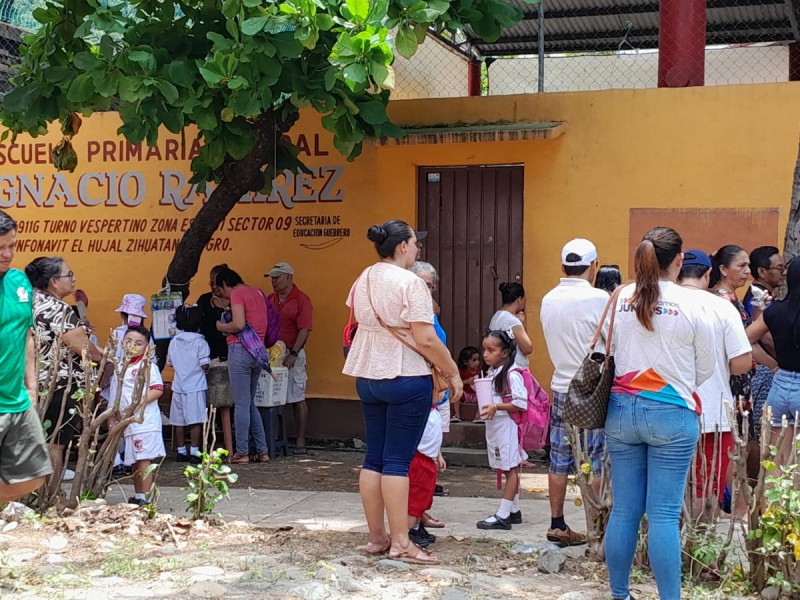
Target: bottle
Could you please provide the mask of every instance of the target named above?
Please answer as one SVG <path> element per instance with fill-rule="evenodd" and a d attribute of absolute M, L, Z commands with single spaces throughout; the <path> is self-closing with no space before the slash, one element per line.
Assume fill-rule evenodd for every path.
<path fill-rule="evenodd" d="M 750 287 L 750 291 L 752 295 L 752 299 L 751 303 L 753 307 L 763 310 L 765 307 L 765 297 L 767 293 L 759 287 L 751 283 Z"/>

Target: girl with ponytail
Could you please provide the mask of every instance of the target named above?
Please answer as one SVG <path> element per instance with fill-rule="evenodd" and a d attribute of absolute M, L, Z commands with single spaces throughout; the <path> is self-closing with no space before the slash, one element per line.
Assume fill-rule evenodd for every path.
<path fill-rule="evenodd" d="M 702 410 L 693 390 L 713 374 L 715 363 L 713 351 L 713 323 L 707 323 L 705 314 L 692 297 L 692 291 L 679 287 L 677 280 L 682 264 L 682 239 L 675 230 L 658 226 L 645 234 L 635 253 L 635 284 L 622 289 L 615 307 L 616 317 L 611 343 L 616 366 L 616 376 L 609 402 L 605 431 L 610 458 L 614 502 L 606 536 L 606 553 L 612 596 L 616 600 L 628 600 L 630 572 L 642 516 L 648 514 L 650 558 L 661 600 L 679 600 L 681 595 L 681 551 L 679 535 L 679 521 L 688 471 L 699 435 L 698 415 Z"/>

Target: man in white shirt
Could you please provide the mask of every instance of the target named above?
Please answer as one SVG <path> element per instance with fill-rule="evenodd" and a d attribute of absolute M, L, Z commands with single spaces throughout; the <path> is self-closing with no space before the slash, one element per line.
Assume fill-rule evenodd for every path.
<path fill-rule="evenodd" d="M 678 281 L 683 288 L 697 290 L 697 302 L 707 317 L 709 327 L 713 330 L 716 367 L 713 376 L 698 387 L 697 392 L 702 406 L 700 446 L 704 454 L 697 456 L 695 478 L 696 486 L 693 513 L 698 517 L 704 509 L 709 508 L 712 516 L 717 511 L 718 501 L 709 502 L 710 497 L 722 501 L 730 458 L 734 443 L 726 404 L 733 406 L 733 400 L 730 384 L 730 375 L 746 373 L 752 368 L 752 348 L 749 342 L 739 313 L 730 302 L 708 291 L 712 263 L 708 255 L 700 250 L 686 250 Z"/>
<path fill-rule="evenodd" d="M 563 417 L 564 406 L 569 384 L 586 355 L 609 298 L 609 293 L 591 286 L 599 266 L 597 251 L 593 243 L 584 239 L 574 239 L 563 247 L 561 256 L 563 276 L 557 286 L 545 295 L 542 301 L 540 317 L 549 354 L 555 369 L 551 383 L 553 394 L 550 428 L 550 466 L 548 480 L 551 515 L 551 524 L 546 536 L 548 540 L 562 546 L 586 544 L 586 536 L 571 530 L 564 521 L 564 506 L 568 476 L 576 471 L 573 447 Z M 600 475 L 604 443 L 603 429 L 593 429 L 584 431 L 583 439 L 592 464 L 592 472 L 597 479 Z"/>

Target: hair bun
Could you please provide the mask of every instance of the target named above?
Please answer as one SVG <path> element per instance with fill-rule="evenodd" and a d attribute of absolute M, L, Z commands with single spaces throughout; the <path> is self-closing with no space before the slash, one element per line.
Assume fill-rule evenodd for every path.
<path fill-rule="evenodd" d="M 498 291 L 500 291 L 502 293 L 506 292 L 508 289 L 509 284 L 506 282 L 499 284 Z"/>
<path fill-rule="evenodd" d="M 388 234 L 384 227 L 379 225 L 373 225 L 368 229 L 367 236 L 369 240 L 375 243 L 380 244 L 384 242 L 388 238 Z"/>

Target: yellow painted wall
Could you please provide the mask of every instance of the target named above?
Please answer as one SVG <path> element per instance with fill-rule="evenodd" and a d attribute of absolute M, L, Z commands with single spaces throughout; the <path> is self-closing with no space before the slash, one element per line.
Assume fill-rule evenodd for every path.
<path fill-rule="evenodd" d="M 310 166 L 341 168 L 341 178 L 325 190 L 334 201 L 297 202 L 289 209 L 274 192 L 271 201 L 238 205 L 218 236 L 229 249 L 206 252 L 192 290 L 193 299 L 206 290 L 208 268 L 223 261 L 240 272 L 248 283 L 270 285 L 262 276 L 267 267 L 280 259 L 291 262 L 297 270 L 296 283 L 311 296 L 316 308 L 314 332 L 309 342 L 310 396 L 353 397 L 353 382 L 339 374 L 342 362 L 340 335 L 347 316 L 343 304 L 349 285 L 362 267 L 373 261 L 373 250 L 363 234 L 369 225 L 390 218 L 415 219 L 417 166 L 523 163 L 525 167 L 525 236 L 523 281 L 528 293 L 528 324 L 534 339 L 534 373 L 544 382 L 549 382 L 550 367 L 538 323 L 539 299 L 558 281 L 560 247 L 571 237 L 587 237 L 597 244 L 601 261 L 628 267 L 628 221 L 631 208 L 695 208 L 780 209 L 779 231 L 764 231 L 764 244 L 782 240 L 800 129 L 800 83 L 670 90 L 634 90 L 394 102 L 390 113 L 400 125 L 516 121 L 567 121 L 567 133 L 556 140 L 491 143 L 369 146 L 355 163 L 345 163 L 312 115 L 306 115 L 292 136 L 304 133 L 310 145 Z M 156 292 L 171 255 L 168 251 L 126 254 L 127 238 L 179 238 L 180 232 L 157 234 L 148 232 L 157 219 L 190 219 L 199 209 L 199 200 L 180 211 L 175 205 L 158 205 L 163 196 L 161 171 L 188 171 L 187 160 L 87 161 L 88 142 L 113 139 L 118 122 L 114 114 L 91 117 L 75 140 L 81 161 L 77 172 L 64 178 L 77 191 L 80 176 L 90 173 L 141 171 L 146 190 L 139 206 L 64 206 L 70 199 L 56 196 L 52 207 L 36 207 L 28 195 L 22 207 L 11 190 L 19 175 L 40 175 L 48 191 L 54 173 L 49 165 L 12 165 L 7 162 L 8 143 L 0 147 L 0 204 L 24 224 L 19 239 L 66 239 L 64 254 L 90 298 L 89 314 L 99 331 L 117 323 L 113 309 L 123 292 Z M 114 218 L 147 219 L 147 234 L 51 234 L 42 232 L 43 220 L 85 220 Z M 297 220 L 308 216 L 339 218 L 339 224 L 320 226 L 349 229 L 349 236 L 334 231 L 318 238 L 297 238 L 294 233 L 306 227 Z M 273 217 L 270 231 L 227 232 L 241 217 Z M 88 239 L 122 239 L 121 252 L 88 251 Z M 306 186 L 306 198 L 320 192 L 324 182 L 319 179 Z M 16 264 L 21 267 L 40 252 L 20 251 Z M 90 197 L 103 197 L 95 179 L 87 188 Z M 28 224 L 39 221 L 40 232 L 27 232 Z M 314 156 L 314 134 L 318 134 L 317 150 L 328 155 Z M 81 247 L 73 246 L 80 237 L 87 238 Z M 285 230 L 274 231 L 279 219 Z M 703 240 L 687 240 L 690 246 Z"/>

